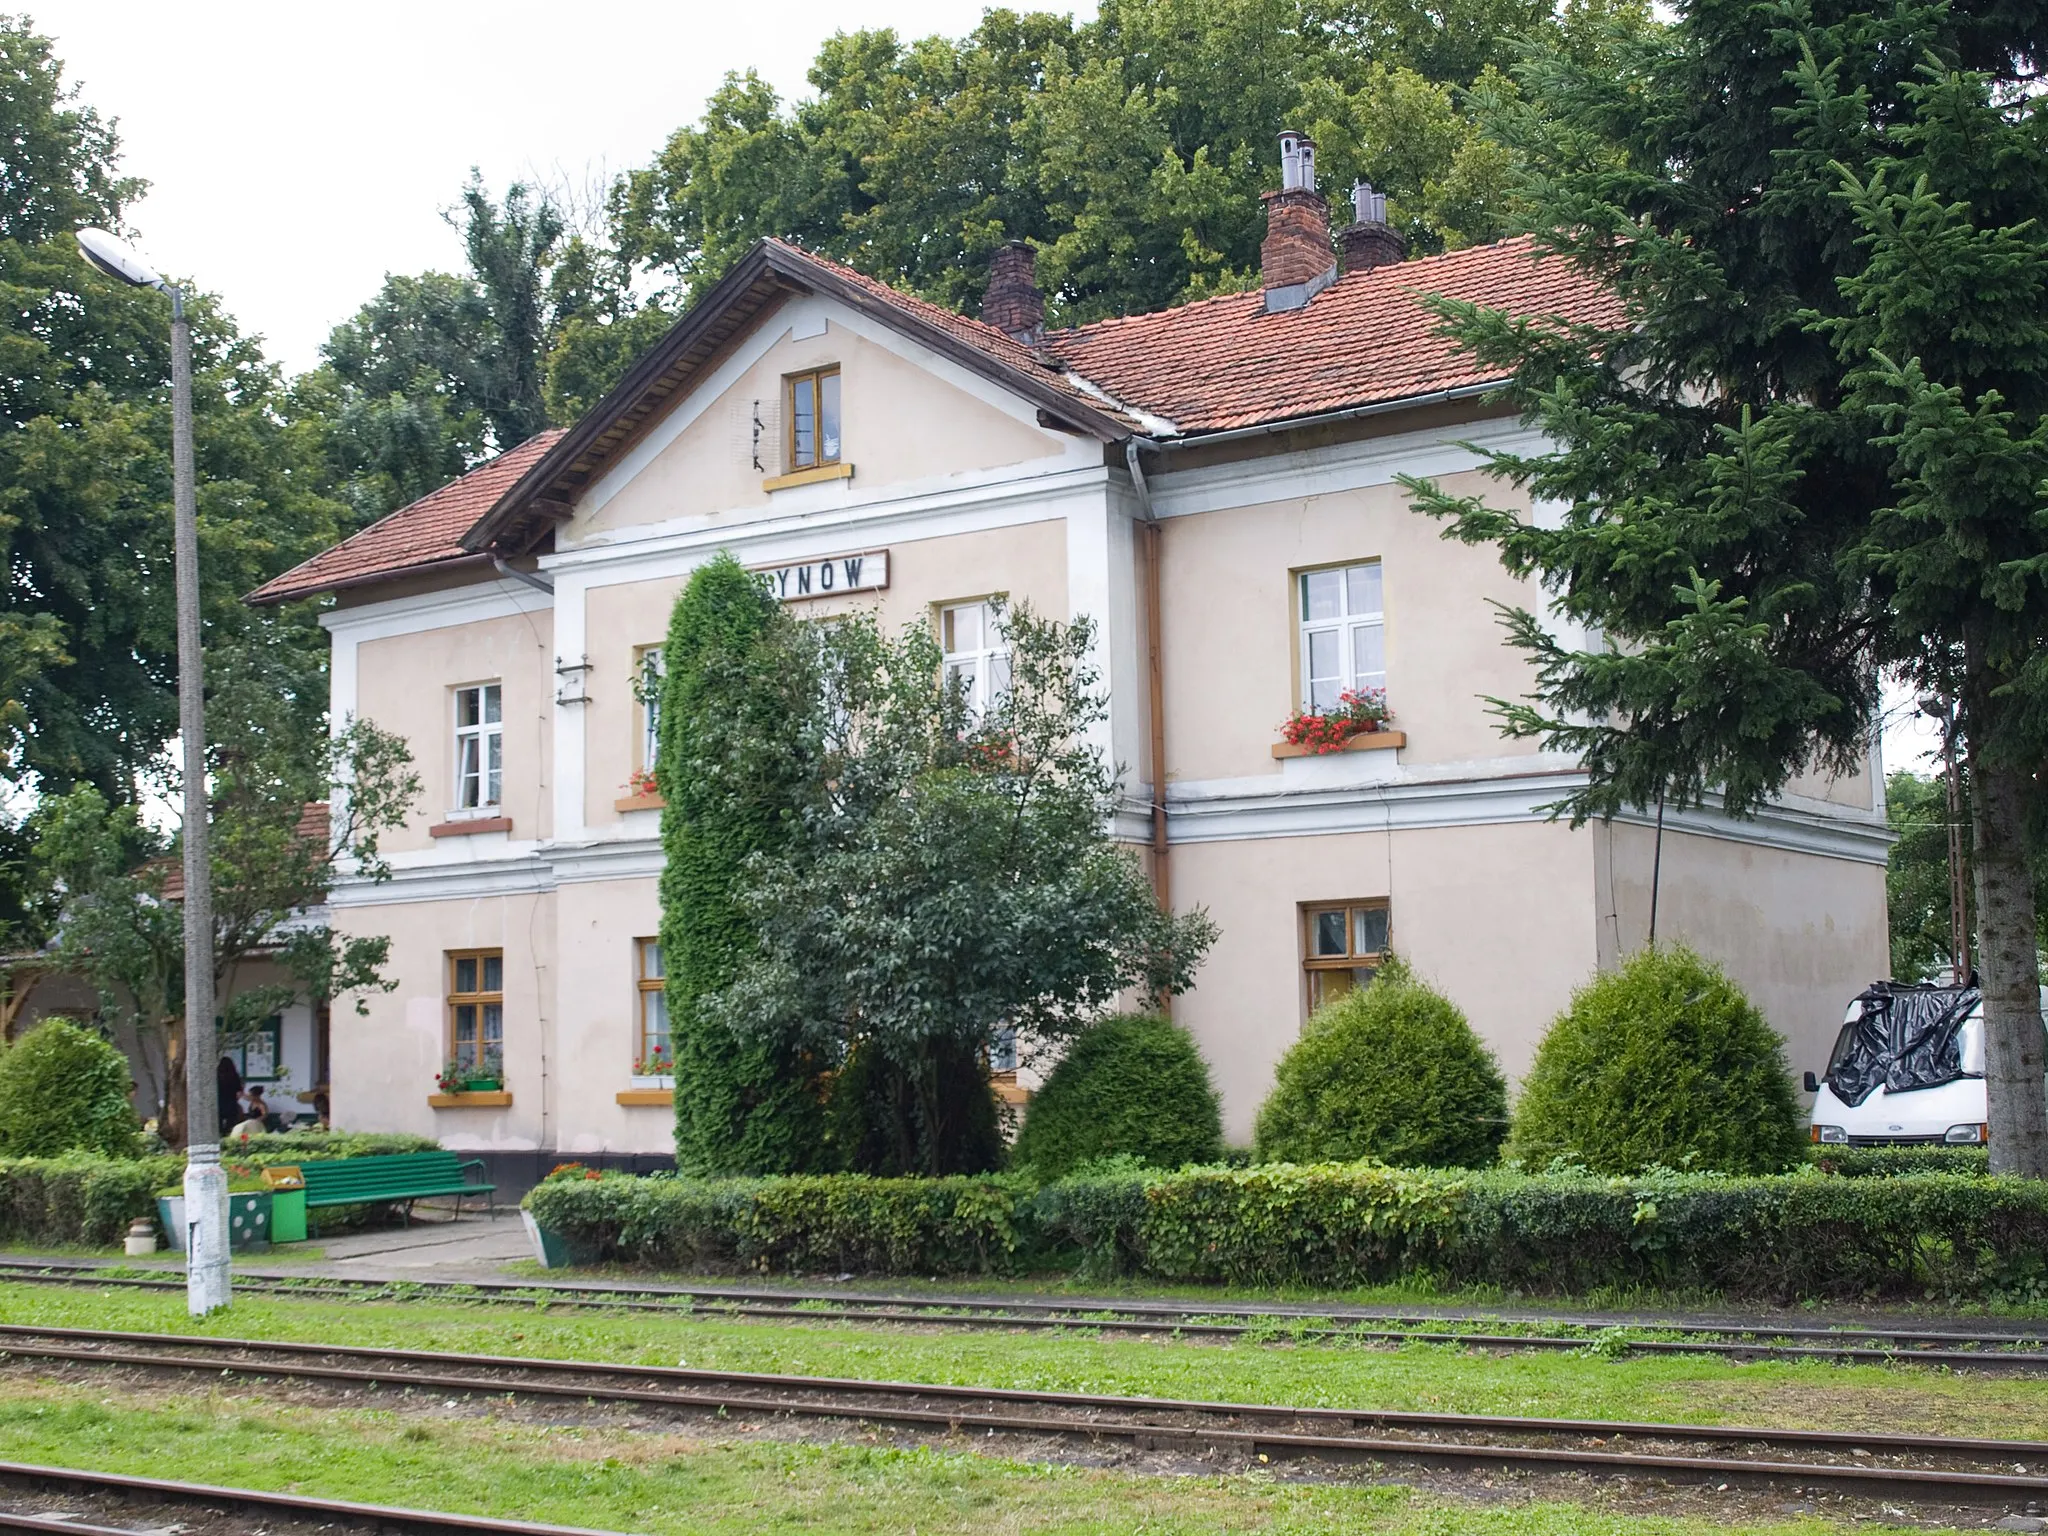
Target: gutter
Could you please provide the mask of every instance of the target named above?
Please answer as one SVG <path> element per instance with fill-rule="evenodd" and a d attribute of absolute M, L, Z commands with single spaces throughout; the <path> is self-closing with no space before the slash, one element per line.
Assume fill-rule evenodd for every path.
<path fill-rule="evenodd" d="M 1135 435 L 1126 441 L 1148 451 L 1161 452 L 1191 447 L 1245 440 L 1480 397 L 1498 390 L 1509 380 L 1501 379 L 1398 398 L 1340 410 L 1284 419 L 1255 426 L 1169 438 Z M 1140 495 L 1150 517 L 1149 500 Z"/>

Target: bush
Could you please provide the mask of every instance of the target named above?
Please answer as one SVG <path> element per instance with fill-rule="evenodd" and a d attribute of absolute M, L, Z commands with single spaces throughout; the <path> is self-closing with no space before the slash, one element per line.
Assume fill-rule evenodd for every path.
<path fill-rule="evenodd" d="M 433 1138 L 403 1133 L 375 1133 L 305 1130 L 253 1136 L 224 1145 L 224 1155 L 234 1162 L 263 1167 L 351 1157 L 397 1155 L 439 1150 L 441 1145 Z"/>
<path fill-rule="evenodd" d="M 1391 959 L 1369 986 L 1355 989 L 1318 1010 L 1278 1067 L 1275 1087 L 1256 1117 L 1255 1148 L 1259 1161 L 1307 1163 L 1371 1158 L 1399 1166 L 1479 1167 L 1495 1161 L 1508 1119 L 1505 1082 L 1495 1060 L 1453 1003 Z"/>
<path fill-rule="evenodd" d="M 130 1101 L 132 1078 L 126 1057 L 100 1036 L 63 1020 L 50 1020 L 36 1027 L 0 1055 L 0 1156 L 45 1158 L 80 1149 L 111 1157 L 138 1156 L 140 1126 Z"/>
<path fill-rule="evenodd" d="M 1027 1187 L 1002 1177 L 874 1179 L 856 1174 L 713 1180 L 607 1174 L 593 1178 L 581 1170 L 547 1178 L 524 1201 L 537 1223 L 562 1236 L 581 1257 L 633 1260 L 666 1268 L 759 1270 L 764 1272 L 963 1273 L 1008 1269 L 1018 1241 L 1017 1211 Z"/>
<path fill-rule="evenodd" d="M 1989 1173 L 1988 1148 L 1980 1146 L 1916 1145 L 1878 1146 L 1809 1145 L 1808 1161 L 1825 1173 L 1850 1178 L 1885 1177 L 1919 1173 L 1943 1173 L 1965 1176 L 1984 1176 Z"/>
<path fill-rule="evenodd" d="M 1118 1015 L 1096 1023 L 1077 1036 L 1031 1102 L 1012 1160 L 1046 1178 L 1061 1177 L 1083 1163 L 1120 1153 L 1161 1169 L 1218 1160 L 1223 1150 L 1219 1102 L 1203 1058 L 1186 1031 L 1158 1015 Z"/>
<path fill-rule="evenodd" d="M 1032 1190 L 1018 1177 L 878 1180 L 847 1175 L 707 1181 L 619 1175 L 553 1177 L 527 1196 L 527 1209 L 582 1257 L 672 1268 L 920 1274 L 1005 1272 L 1029 1265 L 1120 1271 L 1160 1281 L 1337 1289 L 1404 1279 L 1550 1293 L 1665 1287 L 1768 1300 L 1936 1297 L 1951 1301 L 2039 1297 L 2048 1283 L 2048 1182 L 1941 1174 L 1839 1179 L 1814 1172 L 1745 1178 L 1663 1172 L 1630 1178 L 1329 1165 L 1268 1164 L 1242 1170 L 1208 1167 L 1165 1173 L 1110 1168 Z"/>
<path fill-rule="evenodd" d="M 0 1241 L 51 1245 L 107 1246 L 120 1241 L 135 1218 L 155 1215 L 154 1190 L 182 1177 L 183 1158 L 174 1156 L 108 1158 L 74 1151 L 55 1158 L 0 1158 Z"/>
<path fill-rule="evenodd" d="M 1534 1170 L 1562 1158 L 1598 1173 L 1627 1174 L 1653 1167 L 1752 1174 L 1780 1171 L 1802 1160 L 1807 1141 L 1778 1034 L 1721 970 L 1682 947 L 1641 951 L 1617 971 L 1599 976 L 1577 992 L 1542 1040 L 1516 1110 L 1509 1153 Z"/>
<path fill-rule="evenodd" d="M 1001 1168 L 1007 1152 L 995 1093 L 980 1053 L 959 1042 L 933 1041 L 926 1048 L 927 1060 L 939 1083 L 939 1098 L 955 1111 L 934 1142 L 905 1069 L 870 1044 L 857 1047 L 831 1082 L 825 1110 L 825 1130 L 831 1161 L 838 1171 L 895 1178 L 926 1171 L 944 1175 L 979 1174 Z"/>

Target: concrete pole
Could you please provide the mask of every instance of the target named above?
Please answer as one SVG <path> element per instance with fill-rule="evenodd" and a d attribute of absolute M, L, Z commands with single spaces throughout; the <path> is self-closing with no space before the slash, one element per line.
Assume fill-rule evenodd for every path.
<path fill-rule="evenodd" d="M 230 1299 L 227 1180 L 220 1161 L 216 1056 L 213 913 L 210 877 L 209 832 L 192 399 L 190 330 L 181 289 L 172 285 L 172 346 L 175 580 L 184 799 L 183 836 L 187 1162 L 184 1180 L 189 1313 L 197 1318 L 226 1307 Z"/>

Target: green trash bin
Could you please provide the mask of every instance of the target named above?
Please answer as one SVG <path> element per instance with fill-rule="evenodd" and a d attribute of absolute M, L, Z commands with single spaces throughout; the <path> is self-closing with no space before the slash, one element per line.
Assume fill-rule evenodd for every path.
<path fill-rule="evenodd" d="M 271 1241 L 278 1243 L 299 1242 L 307 1239 L 306 1195 L 303 1188 L 275 1190 L 271 1197 Z"/>

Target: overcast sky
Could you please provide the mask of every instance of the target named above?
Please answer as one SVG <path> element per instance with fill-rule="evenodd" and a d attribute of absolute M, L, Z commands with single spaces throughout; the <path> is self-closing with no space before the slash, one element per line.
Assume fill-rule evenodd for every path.
<path fill-rule="evenodd" d="M 155 265 L 223 295 L 230 311 L 294 372 L 311 365 L 329 329 L 371 296 L 386 273 L 458 266 L 460 247 L 442 218 L 474 164 L 495 190 L 515 178 L 584 186 L 647 161 L 674 128 L 695 120 L 725 71 L 754 67 L 786 97 L 809 92 L 804 74 L 821 40 L 835 31 L 890 25 L 906 36 L 962 35 L 978 24 L 983 0 L 748 0 L 536 4 L 531 0 L 360 0 L 341 6 L 290 0 L 194 0 L 172 5 L 122 0 L 45 0 L 29 9 L 90 104 L 119 121 L 126 169 L 153 185 L 132 216 L 140 247 Z M 1094 0 L 1050 1 L 1045 7 L 1092 17 Z"/>

